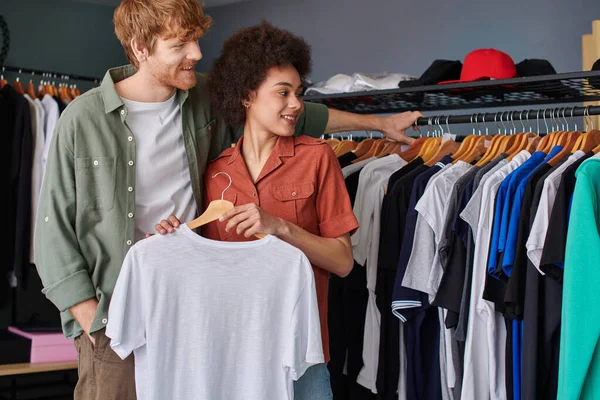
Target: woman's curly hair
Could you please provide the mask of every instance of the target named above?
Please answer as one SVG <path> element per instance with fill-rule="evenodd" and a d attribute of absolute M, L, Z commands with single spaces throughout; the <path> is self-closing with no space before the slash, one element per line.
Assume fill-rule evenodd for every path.
<path fill-rule="evenodd" d="M 310 47 L 306 41 L 286 30 L 279 29 L 268 22 L 264 21 L 258 25 L 241 29 L 236 32 L 224 43 L 222 51 L 219 57 L 215 62 L 209 76 L 209 89 L 214 110 L 218 116 L 224 119 L 226 123 L 232 126 L 242 125 L 245 121 L 246 115 L 242 101 L 247 100 L 251 92 L 257 89 L 265 80 L 269 69 L 273 67 L 284 67 L 290 65 L 296 68 L 301 78 L 305 77 L 310 73 L 311 65 Z"/>

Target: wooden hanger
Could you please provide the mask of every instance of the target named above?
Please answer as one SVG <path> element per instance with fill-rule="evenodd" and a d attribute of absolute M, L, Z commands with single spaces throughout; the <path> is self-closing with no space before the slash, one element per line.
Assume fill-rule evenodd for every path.
<path fill-rule="evenodd" d="M 375 154 L 383 139 L 377 139 L 372 142 L 367 151 L 363 155 L 352 161 L 352 163 L 357 163 L 359 162 L 375 156 Z"/>
<path fill-rule="evenodd" d="M 381 139 L 378 143 L 373 153 L 373 156 L 378 157 L 383 151 L 385 147 L 389 144 L 390 140 L 388 139 Z"/>
<path fill-rule="evenodd" d="M 390 154 L 391 154 L 391 151 L 395 148 L 398 143 L 390 140 L 385 144 L 383 148 L 376 156 L 376 157 L 381 158 Z"/>
<path fill-rule="evenodd" d="M 476 135 L 475 134 L 472 134 L 465 136 L 459 146 L 458 150 L 454 153 L 453 157 L 457 158 L 458 157 L 463 154 L 465 154 L 472 144 L 476 137 Z"/>
<path fill-rule="evenodd" d="M 335 138 L 330 138 L 326 139 L 326 141 L 331 147 L 333 150 L 340 142 L 340 140 Z"/>
<path fill-rule="evenodd" d="M 0 89 L 4 87 L 8 82 L 4 77 L 4 66 L 3 69 L 1 73 L 0 74 Z"/>
<path fill-rule="evenodd" d="M 30 79 L 30 81 L 27 85 L 27 94 L 33 99 L 37 98 L 34 87 L 33 83 Z"/>
<path fill-rule="evenodd" d="M 23 88 L 19 79 L 19 77 L 18 76 L 13 84 L 13 86 L 17 92 L 21 94 L 25 94 Z"/>
<path fill-rule="evenodd" d="M 347 153 L 356 149 L 358 145 L 358 143 L 352 140 L 343 140 L 336 148 L 335 153 L 337 157 Z"/>
<path fill-rule="evenodd" d="M 425 163 L 426 162 L 429 161 L 437 152 L 439 149 L 441 145 L 442 139 L 442 137 L 434 137 L 436 138 L 431 138 L 430 142 L 429 140 L 429 145 L 427 149 L 421 157 Z"/>
<path fill-rule="evenodd" d="M 587 131 L 587 123 L 584 128 L 587 132 L 580 135 L 580 136 L 577 142 L 574 146 L 574 151 L 580 150 L 586 152 L 593 150 L 600 144 L 600 131 L 596 129 L 593 124 L 593 120 L 590 118 L 591 124 L 592 122 L 591 130 Z M 584 111 L 584 120 L 587 122 L 587 117 L 589 117 L 589 106 Z"/>
<path fill-rule="evenodd" d="M 460 146 L 458 151 L 453 155 L 453 159 L 455 160 L 468 153 L 473 147 L 477 141 L 477 139 L 481 134 L 481 129 L 478 136 L 475 131 L 475 124 L 478 126 L 479 113 L 471 116 L 471 124 L 473 125 L 473 129 L 472 134 L 466 136 L 463 140 Z M 485 113 L 482 119 L 484 125 L 485 127 Z"/>
<path fill-rule="evenodd" d="M 500 151 L 502 143 L 506 142 L 506 139 L 514 135 L 506 135 L 498 134 L 493 136 L 488 147 L 485 152 L 481 158 L 475 165 L 480 167 L 483 166 L 498 156 L 502 152 Z"/>
<path fill-rule="evenodd" d="M 543 139 L 536 135 L 535 136 L 527 139 L 527 146 L 523 149 L 527 151 L 531 154 L 532 154 L 537 150 L 539 143 Z"/>
<path fill-rule="evenodd" d="M 397 151 L 394 151 L 394 153 L 399 155 L 403 159 L 408 162 L 416 158 L 424 144 L 428 138 L 424 137 L 418 137 L 409 148 L 404 151 L 401 150 L 402 146 L 401 145 L 396 148 Z"/>
<path fill-rule="evenodd" d="M 234 207 L 233 203 L 224 199 L 224 194 L 232 184 L 232 179 L 226 172 L 219 172 L 211 177 L 214 178 L 221 174 L 227 175 L 231 181 L 222 193 L 222 198 L 219 200 L 214 200 L 210 202 L 206 210 L 198 217 L 186 223 L 189 228 L 193 230 L 214 221 L 218 219 L 226 212 Z M 266 235 L 259 233 L 254 235 L 259 238 L 265 237 Z"/>
<path fill-rule="evenodd" d="M 457 152 L 460 146 L 456 141 L 452 140 L 448 140 L 447 142 L 441 143 L 437 150 L 437 152 L 430 157 L 424 164 L 431 167 L 436 163 L 446 156 Z"/>
<path fill-rule="evenodd" d="M 359 158 L 368 152 L 375 141 L 375 139 L 369 138 L 367 138 L 358 143 L 358 144 L 354 152 L 358 159 Z"/>
<path fill-rule="evenodd" d="M 206 210 L 199 216 L 191 221 L 187 222 L 186 225 L 192 230 L 209 223 L 218 219 L 226 212 L 234 208 L 234 204 L 230 201 L 224 200 L 224 193 L 231 187 L 232 183 L 232 179 L 226 172 L 220 172 L 211 177 L 214 178 L 221 174 L 227 175 L 230 180 L 229 184 L 222 193 L 222 196 L 220 200 L 214 200 L 210 202 Z"/>
<path fill-rule="evenodd" d="M 562 145 L 563 149 L 557 153 L 551 160 L 547 161 L 550 166 L 554 167 L 565 157 L 572 152 L 574 146 L 578 140 L 582 133 L 578 131 L 567 132 L 566 140 Z"/>
<path fill-rule="evenodd" d="M 458 162 L 459 160 L 464 162 L 471 163 L 484 154 L 488 147 L 492 138 L 490 135 L 483 135 L 479 136 L 469 152 L 463 155 L 459 158 L 454 160 L 454 163 Z"/>
<path fill-rule="evenodd" d="M 586 133 L 580 135 L 579 139 L 579 143 L 574 146 L 575 151 L 580 150 L 586 152 L 588 152 L 593 149 L 600 144 L 600 131 L 598 130 L 594 129 Z"/>

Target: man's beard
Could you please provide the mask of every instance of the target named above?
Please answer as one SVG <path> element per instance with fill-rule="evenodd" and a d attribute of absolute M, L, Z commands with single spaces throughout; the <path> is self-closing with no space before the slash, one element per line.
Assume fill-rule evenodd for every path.
<path fill-rule="evenodd" d="M 197 82 L 195 72 L 187 73 L 189 72 L 179 72 L 182 70 L 179 68 L 174 76 L 169 73 L 168 71 L 159 69 L 152 72 L 155 79 L 162 85 L 174 87 L 180 90 L 188 90 L 194 87 Z M 186 79 L 179 75 L 187 76 L 190 78 Z"/>

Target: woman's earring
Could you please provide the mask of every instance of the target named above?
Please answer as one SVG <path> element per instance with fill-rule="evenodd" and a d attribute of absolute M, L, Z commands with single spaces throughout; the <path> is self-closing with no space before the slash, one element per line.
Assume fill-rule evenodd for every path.
<path fill-rule="evenodd" d="M 242 103 L 245 108 L 249 108 L 249 104 L 247 103 L 243 103 L 245 102 Z"/>

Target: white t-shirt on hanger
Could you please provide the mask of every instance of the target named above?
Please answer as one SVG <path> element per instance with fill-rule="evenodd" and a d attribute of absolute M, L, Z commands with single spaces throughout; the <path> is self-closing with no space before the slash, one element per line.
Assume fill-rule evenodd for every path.
<path fill-rule="evenodd" d="M 123 359 L 134 351 L 137 396 L 139 400 L 230 400 L 234 399 L 257 400 L 280 400 L 293 399 L 293 384 L 310 366 L 324 362 L 315 285 L 311 264 L 300 250 L 270 235 L 260 240 L 247 242 L 222 242 L 204 239 L 183 225 L 175 233 L 163 236 L 157 235 L 136 243 L 127 254 L 111 300 L 106 334 L 111 340 L 111 347 Z"/>

